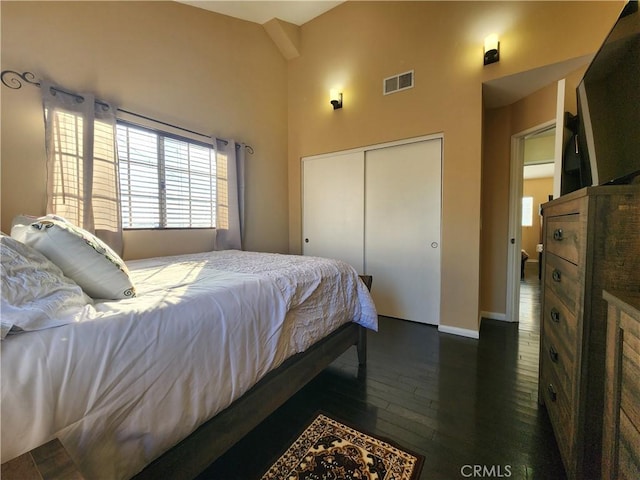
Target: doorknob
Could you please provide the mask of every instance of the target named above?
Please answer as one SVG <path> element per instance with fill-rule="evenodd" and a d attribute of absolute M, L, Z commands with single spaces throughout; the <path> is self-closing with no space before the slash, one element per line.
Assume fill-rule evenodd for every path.
<path fill-rule="evenodd" d="M 307 238 L 305 238 L 305 243 L 309 243 L 309 239 Z"/>
<path fill-rule="evenodd" d="M 511 244 L 515 244 L 515 238 L 511 238 L 510 241 Z"/>
<path fill-rule="evenodd" d="M 436 242 L 432 242 L 431 245 L 432 248 L 436 248 L 438 247 L 438 243 Z"/>

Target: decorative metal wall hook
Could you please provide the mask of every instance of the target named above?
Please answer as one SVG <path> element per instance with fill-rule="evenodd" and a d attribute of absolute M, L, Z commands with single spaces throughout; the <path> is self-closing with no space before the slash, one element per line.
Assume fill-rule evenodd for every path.
<path fill-rule="evenodd" d="M 4 85 L 12 89 L 19 89 L 23 87 L 23 82 L 39 87 L 42 85 L 35 80 L 35 76 L 32 72 L 28 72 L 20 73 L 15 71 L 9 70 L 5 70 L 0 73 L 0 79 Z"/>
<path fill-rule="evenodd" d="M 21 73 L 10 70 L 5 70 L 0 73 L 0 79 L 4 85 L 12 89 L 21 89 L 24 83 L 26 83 L 37 87 L 42 88 L 42 83 L 35 80 L 35 74 L 29 71 Z M 50 94 L 56 96 L 58 92 L 64 93 L 74 97 L 77 103 L 81 103 L 85 100 L 83 96 L 70 92 L 58 87 L 50 86 Z M 100 105 L 106 105 L 104 102 L 96 101 Z"/>

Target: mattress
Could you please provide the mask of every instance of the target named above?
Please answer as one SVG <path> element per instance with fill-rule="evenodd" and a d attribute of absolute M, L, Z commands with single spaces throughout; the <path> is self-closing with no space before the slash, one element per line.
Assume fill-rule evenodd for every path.
<path fill-rule="evenodd" d="M 59 327 L 13 335 L 2 341 L 2 463 L 57 436 L 87 478 L 129 478 L 242 395 L 263 376 L 293 354 L 301 352 L 346 322 L 354 321 L 370 329 L 377 329 L 377 313 L 367 290 L 349 264 L 320 258 L 235 251 L 222 251 L 127 262 L 139 295 L 135 298 L 95 303 L 73 311 L 72 323 Z"/>

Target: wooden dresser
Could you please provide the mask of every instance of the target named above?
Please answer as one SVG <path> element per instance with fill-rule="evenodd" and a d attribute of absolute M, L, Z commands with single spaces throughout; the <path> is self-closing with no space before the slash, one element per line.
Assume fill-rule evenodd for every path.
<path fill-rule="evenodd" d="M 609 480 L 624 479 L 640 479 L 640 292 L 622 293 L 605 291 L 603 295 L 608 304 L 606 359 L 605 380 L 605 406 L 603 422 L 603 442 L 602 477 Z"/>
<path fill-rule="evenodd" d="M 586 188 L 561 197 L 543 205 L 544 224 L 543 228 L 544 248 L 543 266 L 539 380 L 539 401 L 546 405 L 567 474 L 569 479 L 599 479 L 601 467 L 603 402 L 607 305 L 603 297 L 603 289 L 640 291 L 640 186 L 605 186 Z"/>

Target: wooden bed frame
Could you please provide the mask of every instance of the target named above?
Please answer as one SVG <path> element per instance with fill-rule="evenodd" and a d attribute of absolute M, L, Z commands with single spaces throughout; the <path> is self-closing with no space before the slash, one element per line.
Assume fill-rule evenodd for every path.
<path fill-rule="evenodd" d="M 258 425 L 319 373 L 353 345 L 357 346 L 358 361 L 360 366 L 366 365 L 366 328 L 354 323 L 347 323 L 304 352 L 292 356 L 276 369 L 269 373 L 247 392 L 224 410 L 206 422 L 190 435 L 152 462 L 133 478 L 137 480 L 162 478 L 183 479 L 193 479 L 249 432 Z M 371 276 L 362 278 L 369 290 L 371 286 Z"/>

